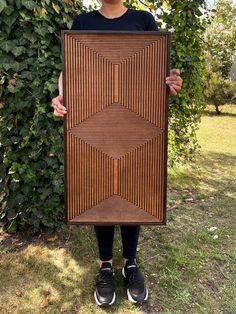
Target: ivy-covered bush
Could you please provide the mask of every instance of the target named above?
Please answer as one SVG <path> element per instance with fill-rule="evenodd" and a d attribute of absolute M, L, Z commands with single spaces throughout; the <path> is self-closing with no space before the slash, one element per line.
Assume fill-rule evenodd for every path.
<path fill-rule="evenodd" d="M 169 152 L 168 157 L 170 166 L 179 162 L 194 161 L 195 153 L 200 147 L 197 141 L 196 135 L 202 112 L 205 107 L 205 103 L 203 95 L 203 73 L 204 69 L 203 64 L 203 47 L 204 49 L 203 37 L 208 17 L 208 12 L 204 0 L 190 0 L 184 1 L 178 0 L 160 1 L 152 1 L 152 13 L 157 17 L 159 28 L 164 27 L 172 33 L 171 50 L 171 64 L 172 68 L 180 68 L 183 81 L 183 86 L 181 91 L 177 97 L 171 97 L 169 108 Z"/>
<path fill-rule="evenodd" d="M 63 120 L 53 116 L 51 104 L 52 98 L 58 95 L 58 78 L 62 67 L 60 38 L 62 29 L 69 29 L 74 15 L 79 13 L 83 10 L 82 1 L 70 0 L 37 0 L 1 0 L 0 5 L 0 151 L 0 196 L 1 208 L 0 219 L 7 230 L 11 232 L 18 230 L 34 232 L 39 232 L 45 229 L 52 229 L 64 223 L 64 212 Z M 173 31 L 172 42 L 172 67 L 180 68 L 184 79 L 183 89 L 178 97 L 172 98 L 170 106 L 170 130 L 169 159 L 170 165 L 180 160 L 191 160 L 197 147 L 195 132 L 203 106 L 201 102 L 201 60 L 202 56 L 201 41 L 201 36 L 204 29 L 200 18 L 203 14 L 198 10 L 203 6 L 203 1 L 186 1 L 174 0 L 169 2 L 165 1 L 141 2 L 150 7 L 154 15 L 159 10 L 159 26 L 163 22 Z M 136 7 L 138 2 L 134 1 L 127 1 L 123 3 L 128 7 Z"/>
<path fill-rule="evenodd" d="M 71 25 L 73 14 L 80 11 L 81 5 L 80 1 L 55 1 L 11 0 L 1 1 L 0 8 L 0 65 L 1 86 L 0 117 L 0 163 L 1 219 L 9 231 L 30 229 L 34 232 L 39 230 L 43 227 L 52 228 L 63 223 L 63 176 L 64 172 L 63 165 L 63 121 L 53 116 L 51 101 L 58 93 L 58 77 L 62 68 L 61 61 L 61 29 L 68 29 Z"/>

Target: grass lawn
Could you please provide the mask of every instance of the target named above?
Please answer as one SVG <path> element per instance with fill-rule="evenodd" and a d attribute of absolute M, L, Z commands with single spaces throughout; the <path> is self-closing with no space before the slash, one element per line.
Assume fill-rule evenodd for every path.
<path fill-rule="evenodd" d="M 166 226 L 142 226 L 139 243 L 137 261 L 145 275 L 150 292 L 149 301 L 145 304 L 137 306 L 131 304 L 127 301 L 121 275 L 122 257 L 121 245 L 118 226 L 116 230 L 114 246 L 114 263 L 117 280 L 117 300 L 114 306 L 108 309 L 100 308 L 94 304 L 93 295 L 95 277 L 98 267 L 96 238 L 91 226 L 71 226 L 60 229 L 54 242 L 47 240 L 48 235 L 43 235 L 27 240 L 16 235 L 1 234 L 0 275 L 0 313 L 69 313 L 119 313 L 206 314 L 236 314 L 236 214 L 236 189 L 235 185 L 236 171 L 236 107 L 224 106 L 222 115 L 216 116 L 213 109 L 210 105 L 203 117 L 198 134 L 199 143 L 203 147 L 194 167 L 180 167 L 169 171 L 168 182 L 168 220 Z"/>

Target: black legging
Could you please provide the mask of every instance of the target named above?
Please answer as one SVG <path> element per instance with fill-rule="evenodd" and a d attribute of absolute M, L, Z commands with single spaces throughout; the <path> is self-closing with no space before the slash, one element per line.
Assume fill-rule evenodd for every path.
<path fill-rule="evenodd" d="M 94 227 L 98 243 L 99 252 L 99 256 L 101 261 L 106 261 L 112 259 L 113 255 L 113 244 L 115 225 L 95 225 Z M 136 252 L 138 241 L 140 230 L 140 225 L 121 225 L 120 227 L 123 249 L 123 258 L 136 258 Z"/>

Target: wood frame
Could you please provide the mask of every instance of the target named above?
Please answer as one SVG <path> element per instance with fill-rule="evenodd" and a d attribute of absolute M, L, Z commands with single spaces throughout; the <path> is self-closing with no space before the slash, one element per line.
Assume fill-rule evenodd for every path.
<path fill-rule="evenodd" d="M 170 67 L 170 33 L 163 31 L 129 31 L 67 30 L 61 30 L 63 71 L 63 99 L 68 112 L 64 118 L 64 144 L 65 220 L 67 224 L 120 225 L 149 224 L 166 225 L 167 169 L 168 132 L 168 111 L 169 89 L 165 82 L 165 77 L 169 75 Z M 145 85 L 142 89 L 140 77 Z M 146 102 L 141 107 L 142 100 Z M 148 78 L 151 85 L 147 84 Z M 159 186 L 155 180 L 156 176 Z"/>

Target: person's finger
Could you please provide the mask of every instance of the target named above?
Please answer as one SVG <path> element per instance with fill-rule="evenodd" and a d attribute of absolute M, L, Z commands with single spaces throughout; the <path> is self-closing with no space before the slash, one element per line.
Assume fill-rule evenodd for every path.
<path fill-rule="evenodd" d="M 167 82 L 166 84 L 173 87 L 179 91 L 182 89 L 182 84 L 178 83 L 180 82 L 172 81 L 174 82 Z"/>
<path fill-rule="evenodd" d="M 55 109 L 53 114 L 56 116 L 60 117 L 64 117 L 64 115 L 59 113 L 58 113 Z"/>
<path fill-rule="evenodd" d="M 66 112 L 67 111 L 66 107 L 65 107 L 61 105 L 58 105 L 55 107 Z"/>
<path fill-rule="evenodd" d="M 171 88 L 172 86 L 176 91 L 180 91 L 181 89 L 181 87 L 180 86 L 175 84 L 171 84 Z"/>
<path fill-rule="evenodd" d="M 55 105 L 62 105 L 58 98 L 58 97 L 52 99 L 52 104 Z"/>
<path fill-rule="evenodd" d="M 171 85 L 170 87 L 170 95 L 172 96 L 176 96 L 177 94 L 177 93 L 173 87 Z"/>
<path fill-rule="evenodd" d="M 60 103 L 59 98 L 58 100 L 58 96 L 57 96 L 52 99 L 52 103 L 57 104 L 55 103 Z"/>
<path fill-rule="evenodd" d="M 178 84 L 178 85 L 182 85 L 183 80 L 182 79 L 182 78 L 175 76 L 171 76 L 166 78 L 166 82 L 169 83 L 171 82 L 172 84 L 172 82 Z"/>
<path fill-rule="evenodd" d="M 54 110 L 55 115 L 64 117 L 65 114 L 56 110 Z"/>
<path fill-rule="evenodd" d="M 67 108 L 63 106 L 63 97 L 60 95 L 52 99 L 52 104 L 60 107 L 61 108 L 65 108 L 65 109 Z"/>
<path fill-rule="evenodd" d="M 67 112 L 64 110 L 59 108 L 55 108 L 58 113 L 62 114 L 66 114 Z"/>
<path fill-rule="evenodd" d="M 59 101 L 54 101 L 52 104 L 53 109 L 54 108 L 57 108 L 65 111 L 66 112 L 67 111 L 66 107 L 65 107 L 58 102 Z"/>
<path fill-rule="evenodd" d="M 181 77 L 177 77 L 177 79 L 178 85 L 182 86 L 183 80 Z"/>
<path fill-rule="evenodd" d="M 167 83 L 169 86 L 170 87 L 174 88 L 176 91 L 180 91 L 181 90 L 181 86 L 172 82 L 171 83 Z"/>
<path fill-rule="evenodd" d="M 171 69 L 170 71 L 170 75 L 180 75 L 180 69 Z"/>

